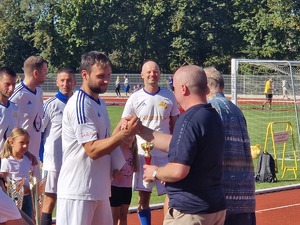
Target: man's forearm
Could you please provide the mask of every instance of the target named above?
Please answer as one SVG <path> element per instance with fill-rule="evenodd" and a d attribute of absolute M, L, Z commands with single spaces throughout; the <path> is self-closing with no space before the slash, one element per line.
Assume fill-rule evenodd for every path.
<path fill-rule="evenodd" d="M 145 140 L 154 144 L 154 147 L 164 152 L 168 152 L 169 150 L 169 146 L 171 139 L 172 136 L 170 134 L 166 134 L 158 132 L 155 131 L 147 127 L 143 126 L 142 127 L 142 128 L 138 134 L 140 136 Z"/>

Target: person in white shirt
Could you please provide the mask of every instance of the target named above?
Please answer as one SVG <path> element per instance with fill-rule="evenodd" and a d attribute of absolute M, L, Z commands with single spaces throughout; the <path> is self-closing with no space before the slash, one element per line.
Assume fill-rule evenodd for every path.
<path fill-rule="evenodd" d="M 160 87 L 158 83 L 161 75 L 159 66 L 153 61 L 149 60 L 142 65 L 141 77 L 144 81 L 144 88 L 137 91 L 132 94 L 127 101 L 122 116 L 123 118 L 132 115 L 137 115 L 140 119 L 143 125 L 160 132 L 170 134 L 177 119 L 179 114 L 179 108 L 173 92 L 165 88 Z M 142 225 L 147 225 L 151 224 L 150 196 L 151 198 L 152 187 L 145 187 L 143 184 L 143 165 L 145 164 L 144 151 L 141 147 L 141 143 L 147 142 L 138 135 L 137 136 L 137 140 L 140 165 L 138 171 L 134 173 L 133 184 L 133 191 L 139 191 L 138 210 L 138 214 Z M 151 152 L 152 157 L 151 164 L 161 166 L 167 164 L 167 153 L 162 152 L 154 148 Z M 165 188 L 163 184 L 158 181 L 154 181 L 159 195 L 165 194 Z"/>
<path fill-rule="evenodd" d="M 17 77 L 17 76 L 14 70 L 8 67 L 1 67 L 0 70 L 0 153 L 2 152 L 4 145 L 5 142 L 10 133 L 11 133 L 12 129 L 18 126 L 18 109 L 16 105 L 10 101 L 8 100 L 13 93 L 15 88 Z"/>
<path fill-rule="evenodd" d="M 43 200 L 42 208 L 41 225 L 52 225 L 52 213 L 56 204 L 57 182 L 58 177 L 62 162 L 62 142 L 61 135 L 63 111 L 68 100 L 73 94 L 73 89 L 76 83 L 75 78 L 75 73 L 72 69 L 68 68 L 62 68 L 58 70 L 56 80 L 56 85 L 59 89 L 56 95 L 46 100 L 44 104 L 44 113 L 42 123 L 42 138 L 41 149 L 44 149 L 43 154 L 43 173 L 46 177 L 45 194 Z"/>
<path fill-rule="evenodd" d="M 3 150 L 1 154 L 1 162 L 2 160 L 0 174 L 5 178 L 9 178 L 14 181 L 18 181 L 24 179 L 24 196 L 22 204 L 22 211 L 26 213 L 28 217 L 33 218 L 33 206 L 31 193 L 29 184 L 30 180 L 29 175 L 33 170 L 30 159 L 24 154 L 28 151 L 29 142 L 30 138 L 28 133 L 25 129 L 21 128 L 14 128 L 5 142 Z"/>
<path fill-rule="evenodd" d="M 111 75 L 111 63 L 107 56 L 97 51 L 92 51 L 82 55 L 81 64 L 81 74 L 83 81 L 81 86 L 72 96 L 68 101 L 63 112 L 62 129 L 62 140 L 63 158 L 62 165 L 58 180 L 56 225 L 64 225 L 68 224 L 77 225 L 112 225 L 113 222 L 111 209 L 109 201 L 111 185 L 111 154 L 116 147 L 120 145 L 124 139 L 137 133 L 141 126 L 139 119 L 135 116 L 130 118 L 128 124 L 128 129 L 120 130 L 110 137 L 110 121 L 107 112 L 105 102 L 99 96 L 99 94 L 105 93 L 109 83 Z"/>
<path fill-rule="evenodd" d="M 27 130 L 31 138 L 29 149 L 32 154 L 38 159 L 39 157 L 39 151 L 41 139 L 41 132 L 43 112 L 43 91 L 39 85 L 43 84 L 46 78 L 47 74 L 47 61 L 40 56 L 31 56 L 25 60 L 24 65 L 24 80 L 19 83 L 16 87 L 10 99 L 14 103 L 18 106 L 18 112 L 20 116 L 19 121 L 19 126 Z M 40 169 L 37 165 L 34 172 L 38 180 L 40 180 Z"/>

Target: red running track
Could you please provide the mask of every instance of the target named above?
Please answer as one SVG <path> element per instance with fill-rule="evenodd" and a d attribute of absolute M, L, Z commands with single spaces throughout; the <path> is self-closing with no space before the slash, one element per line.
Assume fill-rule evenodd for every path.
<path fill-rule="evenodd" d="M 257 225 L 300 225 L 300 188 L 297 189 L 287 190 L 256 195 L 256 215 Z M 163 217 L 163 209 L 152 210 L 152 225 L 162 225 Z M 128 225 L 140 225 L 138 217 L 136 213 L 128 214 Z"/>

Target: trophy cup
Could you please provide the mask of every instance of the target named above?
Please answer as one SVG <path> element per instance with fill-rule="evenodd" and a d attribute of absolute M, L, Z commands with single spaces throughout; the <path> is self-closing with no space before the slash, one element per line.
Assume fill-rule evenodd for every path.
<path fill-rule="evenodd" d="M 24 182 L 24 178 L 19 180 L 13 180 L 12 178 L 8 178 L 7 183 L 7 193 L 13 200 L 19 209 L 23 208 L 22 207 L 23 200 L 24 194 L 24 187 L 23 189 Z"/>
<path fill-rule="evenodd" d="M 38 181 L 38 179 L 32 175 L 32 171 L 29 175 L 30 177 L 30 187 L 32 198 L 33 204 L 33 208 L 34 218 L 36 225 L 40 225 L 41 223 L 41 219 L 40 221 L 41 215 L 42 202 L 43 200 L 45 187 L 46 183 L 47 175 L 44 176 L 41 181 Z"/>
<path fill-rule="evenodd" d="M 145 153 L 144 154 L 145 163 L 148 165 L 152 164 L 151 163 L 151 155 L 150 153 L 154 146 L 154 144 L 150 142 L 144 142 L 146 143 L 142 143 L 141 146 Z M 144 188 L 145 187 L 149 189 L 153 189 L 151 188 L 155 185 L 154 184 L 153 182 L 143 181 Z"/>

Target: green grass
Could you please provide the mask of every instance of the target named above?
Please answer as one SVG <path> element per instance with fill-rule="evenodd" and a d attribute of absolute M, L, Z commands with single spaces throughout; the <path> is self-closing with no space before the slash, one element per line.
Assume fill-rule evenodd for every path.
<path fill-rule="evenodd" d="M 241 108 L 246 118 L 248 126 L 249 136 L 250 134 L 251 145 L 260 144 L 261 146 L 261 150 L 263 150 L 265 140 L 266 136 L 266 128 L 269 122 L 282 121 L 282 109 L 278 106 L 273 106 L 273 111 L 265 110 L 261 110 L 259 105 L 255 107 L 247 105 L 243 105 Z M 282 174 L 281 166 L 281 162 L 279 159 L 278 162 L 279 170 L 277 174 L 278 182 L 274 183 L 256 183 L 256 190 L 262 189 L 282 186 L 286 185 L 297 184 L 300 182 L 299 178 L 295 179 L 293 171 L 287 171 L 284 177 L 285 178 L 281 178 Z M 124 107 L 118 106 L 108 106 L 107 108 L 111 123 L 112 131 L 119 121 Z M 151 199 L 151 204 L 162 203 L 165 196 L 157 196 L 156 190 L 154 190 Z M 293 108 L 292 106 L 289 108 L 285 108 L 283 109 L 291 111 L 289 117 L 285 118 L 284 121 L 290 121 L 294 124 L 294 115 Z M 134 191 L 131 206 L 137 206 L 138 193 Z M 287 166 L 294 166 L 292 161 L 286 161 Z M 267 146 L 272 154 L 271 141 Z M 256 171 L 257 159 L 254 159 L 254 167 Z M 279 144 L 278 149 L 280 149 L 283 147 Z M 277 158 L 280 158 L 280 154 L 278 154 Z"/>

